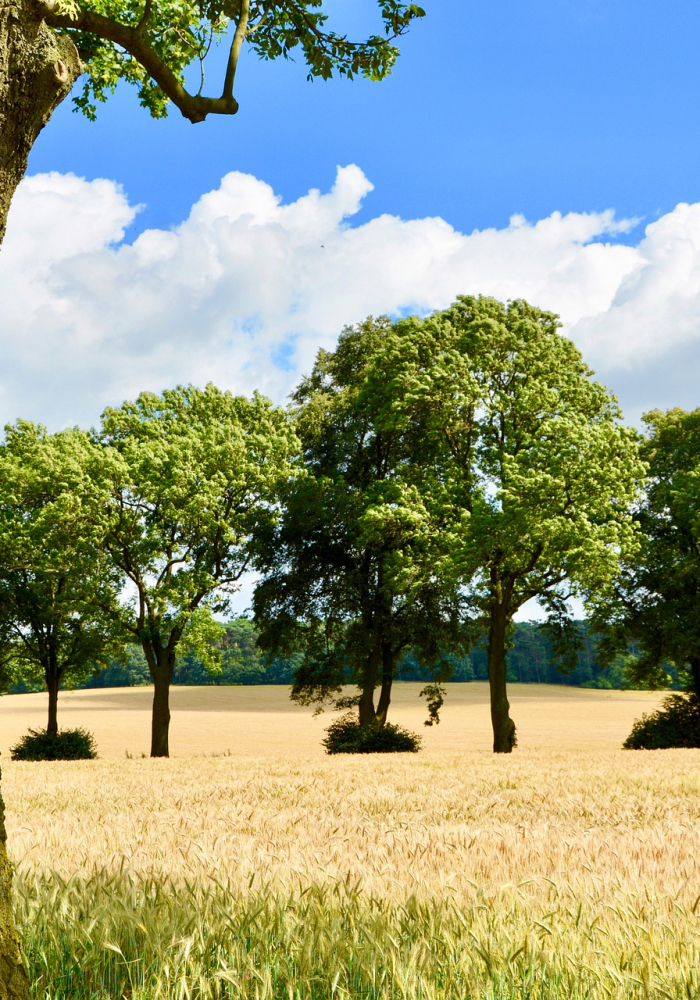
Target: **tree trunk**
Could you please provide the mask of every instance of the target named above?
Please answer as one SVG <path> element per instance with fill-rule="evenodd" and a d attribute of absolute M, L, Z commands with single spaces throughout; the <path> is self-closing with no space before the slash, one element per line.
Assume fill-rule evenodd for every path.
<path fill-rule="evenodd" d="M 57 711 L 57 703 L 59 688 L 59 680 L 56 676 L 47 677 L 46 681 L 48 692 L 48 715 L 47 734 L 56 736 L 58 732 Z"/>
<path fill-rule="evenodd" d="M 516 744 L 515 725 L 509 715 L 509 706 L 506 681 L 507 671 L 505 651 L 506 633 L 508 622 L 507 608 L 502 604 L 494 602 L 491 611 L 489 634 L 488 661 L 492 725 L 494 737 L 493 748 L 494 753 L 510 753 Z"/>
<path fill-rule="evenodd" d="M 692 688 L 696 697 L 700 698 L 700 657 L 695 657 L 690 659 L 689 664 L 691 672 L 692 682 Z"/>
<path fill-rule="evenodd" d="M 12 869 L 6 850 L 6 834 L 4 822 L 4 806 L 0 795 L 0 1000 L 29 1000 L 29 983 L 21 957 L 18 938 L 15 928 L 11 905 L 11 891 Z"/>
<path fill-rule="evenodd" d="M 363 678 L 362 691 L 358 708 L 360 725 L 374 725 L 376 718 L 374 699 L 374 692 L 376 687 L 379 671 L 379 650 L 373 649 L 369 655 Z"/>
<path fill-rule="evenodd" d="M 383 726 L 386 722 L 389 707 L 391 699 L 391 693 L 394 676 L 395 666 L 395 658 L 392 651 L 389 646 L 385 644 L 382 651 L 382 678 L 380 696 L 376 713 L 376 722 L 379 726 Z"/>
<path fill-rule="evenodd" d="M 0 245 L 4 236 L 8 212 L 13 195 L 25 172 L 30 151 L 39 133 L 57 106 L 67 95 L 81 70 L 79 57 L 72 40 L 49 29 L 42 20 L 40 0 L 0 0 Z"/>
<path fill-rule="evenodd" d="M 154 694 L 152 712 L 152 733 L 150 757 L 169 757 L 169 727 L 170 723 L 169 694 L 172 671 L 158 667 L 153 675 L 154 685 Z"/>

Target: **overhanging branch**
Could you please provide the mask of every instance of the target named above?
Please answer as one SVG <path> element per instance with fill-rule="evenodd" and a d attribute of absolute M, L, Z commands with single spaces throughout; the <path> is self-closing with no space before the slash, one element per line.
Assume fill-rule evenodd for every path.
<path fill-rule="evenodd" d="M 79 10 L 75 15 L 56 14 L 50 1 L 43 4 L 43 17 L 47 25 L 54 28 L 80 30 L 111 41 L 120 46 L 140 63 L 160 88 L 187 119 L 194 123 L 203 121 L 208 114 L 234 115 L 238 110 L 238 103 L 226 89 L 220 99 L 189 94 L 177 76 L 142 36 L 143 23 L 133 27 L 127 26 L 102 15 L 89 11 Z"/>
<path fill-rule="evenodd" d="M 233 89 L 236 70 L 241 48 L 246 35 L 249 17 L 250 4 L 250 0 L 242 0 L 240 15 L 230 50 L 222 95 L 222 100 L 233 100 Z"/>

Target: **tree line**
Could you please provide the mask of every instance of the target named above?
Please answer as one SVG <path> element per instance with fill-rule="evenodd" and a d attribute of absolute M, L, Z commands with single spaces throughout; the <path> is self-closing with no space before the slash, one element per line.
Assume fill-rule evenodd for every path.
<path fill-rule="evenodd" d="M 648 686 L 637 677 L 635 668 L 639 658 L 633 643 L 627 653 L 618 655 L 611 662 L 598 651 L 598 640 L 585 620 L 574 622 L 580 636 L 575 666 L 562 672 L 561 661 L 537 622 L 514 622 L 511 644 L 506 654 L 507 681 L 531 684 L 547 684 L 604 689 L 626 689 Z M 195 650 L 190 649 L 176 656 L 171 684 L 189 686 L 268 685 L 291 685 L 303 653 L 298 652 L 285 659 L 266 656 L 258 647 L 258 630 L 248 617 L 240 616 L 225 623 L 223 636 L 218 640 L 220 655 L 213 669 L 211 662 L 205 663 Z M 143 686 L 151 684 L 151 676 L 141 646 L 130 643 L 104 666 L 95 663 L 92 675 L 64 676 L 61 687 L 84 689 Z M 487 681 L 488 677 L 487 652 L 479 642 L 467 652 L 448 652 L 441 654 L 449 663 L 452 682 Z M 41 670 L 21 677 L 13 674 L 8 663 L 4 676 L 0 677 L 0 690 L 11 694 L 35 692 L 45 689 Z M 401 681 L 428 682 L 432 679 L 432 669 L 423 665 L 414 650 L 409 650 L 397 664 L 395 680 Z M 672 662 L 665 660 L 663 666 L 671 687 L 679 687 L 678 672 Z"/>
<path fill-rule="evenodd" d="M 214 679 L 234 663 L 237 643 L 221 620 L 244 573 L 253 569 L 259 576 L 252 603 L 256 647 L 268 663 L 285 663 L 292 676 L 291 697 L 302 704 L 354 708 L 362 726 L 386 724 L 394 681 L 409 670 L 424 679 L 429 724 L 438 722 L 447 680 L 459 669 L 482 669 L 490 684 L 494 752 L 510 752 L 517 740 L 506 688 L 524 666 L 514 639 L 514 614 L 534 596 L 549 615 L 538 630 L 561 674 L 579 669 L 587 638 L 567 610 L 571 596 L 584 601 L 597 642 L 597 660 L 622 666 L 631 684 L 668 685 L 668 663 L 697 686 L 696 633 L 685 625 L 694 608 L 697 519 L 697 413 L 650 414 L 647 436 L 623 425 L 616 400 L 592 375 L 574 345 L 560 333 L 557 317 L 522 302 L 465 297 L 426 318 L 372 319 L 343 331 L 334 352 L 322 351 L 284 409 L 261 396 L 239 397 L 215 388 L 178 387 L 106 410 L 96 430 L 72 428 L 54 434 L 24 420 L 7 427 L 0 451 L 0 662 L 7 677 L 42 673 L 49 695 L 49 732 L 57 732 L 57 695 L 62 682 L 79 683 L 130 645 L 138 647 L 154 687 L 150 754 L 169 755 L 169 690 L 177 672 L 200 665 Z M 238 647 L 254 640 L 238 621 Z"/>

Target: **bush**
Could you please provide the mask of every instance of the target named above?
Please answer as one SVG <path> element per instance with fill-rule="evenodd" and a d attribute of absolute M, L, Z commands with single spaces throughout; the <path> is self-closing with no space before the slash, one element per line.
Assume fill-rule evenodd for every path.
<path fill-rule="evenodd" d="M 57 735 L 49 735 L 46 730 L 35 731 L 30 729 L 10 751 L 12 760 L 31 761 L 96 759 L 97 755 L 95 742 L 92 734 L 84 729 L 76 729 L 59 731 Z"/>
<path fill-rule="evenodd" d="M 421 747 L 421 737 L 397 725 L 387 723 L 382 727 L 371 725 L 360 725 L 354 713 L 349 713 L 335 720 L 326 730 L 327 735 L 322 742 L 328 754 L 345 753 L 376 753 L 417 752 Z"/>
<path fill-rule="evenodd" d="M 660 709 L 650 715 L 643 715 L 641 719 L 635 722 L 631 734 L 623 744 L 623 748 L 630 749 L 700 748 L 700 699 L 695 695 L 673 694 L 665 699 Z"/>

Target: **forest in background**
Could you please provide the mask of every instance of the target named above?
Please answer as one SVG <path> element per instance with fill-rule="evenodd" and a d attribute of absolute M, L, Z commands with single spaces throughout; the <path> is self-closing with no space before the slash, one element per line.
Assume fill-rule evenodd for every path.
<path fill-rule="evenodd" d="M 581 639 L 576 668 L 568 673 L 563 672 L 548 639 L 536 622 L 515 622 L 512 646 L 507 654 L 508 681 L 521 683 L 552 684 L 604 689 L 625 689 L 639 686 L 628 676 L 626 657 L 619 656 L 606 667 L 597 658 L 596 642 L 584 620 L 575 623 Z M 257 646 L 257 629 L 249 618 L 241 615 L 226 624 L 226 634 L 222 641 L 220 672 L 211 672 L 194 651 L 178 657 L 172 683 L 179 685 L 240 685 L 293 684 L 295 669 L 303 659 L 302 654 L 296 654 L 287 659 L 268 657 Z M 122 657 L 110 660 L 109 664 L 81 683 L 71 685 L 74 689 L 140 686 L 152 683 L 145 657 L 139 645 L 127 644 Z M 477 645 L 466 655 L 451 653 L 444 656 L 453 669 L 452 682 L 465 682 L 488 679 L 487 650 Z M 431 681 L 431 668 L 421 666 L 416 655 L 409 651 L 399 662 L 396 674 L 396 681 Z M 9 694 L 44 690 L 44 684 L 37 678 L 9 686 Z M 675 668 L 667 663 L 667 669 L 672 679 L 671 687 L 678 687 Z"/>

